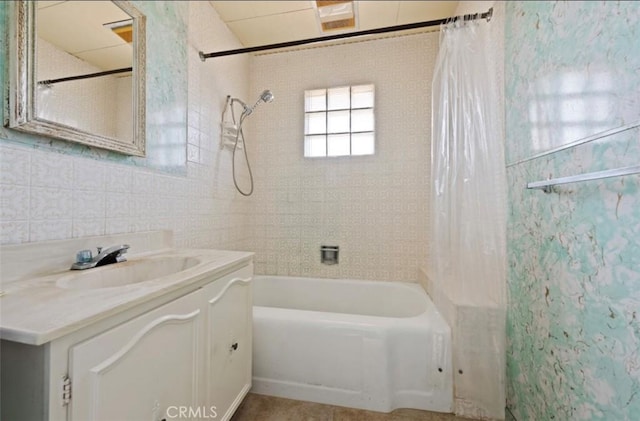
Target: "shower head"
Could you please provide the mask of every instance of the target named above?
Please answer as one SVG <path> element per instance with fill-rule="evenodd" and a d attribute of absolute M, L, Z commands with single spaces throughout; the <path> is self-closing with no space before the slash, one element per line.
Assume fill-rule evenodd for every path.
<path fill-rule="evenodd" d="M 269 90 L 264 90 L 260 96 L 259 101 L 258 99 L 258 103 L 260 100 L 266 103 L 270 103 L 271 102 L 274 100 L 274 96 L 272 92 Z"/>
<path fill-rule="evenodd" d="M 247 115 L 251 114 L 254 110 L 261 102 L 268 103 L 272 102 L 274 100 L 274 96 L 272 92 L 269 90 L 264 90 L 261 94 L 259 98 L 254 105 L 250 108 L 245 108 L 244 112 Z"/>
<path fill-rule="evenodd" d="M 251 114 L 254 110 L 261 102 L 268 103 L 272 102 L 274 99 L 273 93 L 269 90 L 264 90 L 254 105 L 250 107 L 244 102 L 237 98 L 233 98 L 228 95 L 227 98 L 227 102 L 232 105 L 236 102 L 240 103 L 243 108 L 243 112 L 242 112 L 245 117 Z"/>

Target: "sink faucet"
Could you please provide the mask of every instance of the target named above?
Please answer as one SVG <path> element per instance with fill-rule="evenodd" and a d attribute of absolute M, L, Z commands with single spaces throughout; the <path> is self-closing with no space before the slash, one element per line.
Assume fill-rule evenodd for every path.
<path fill-rule="evenodd" d="M 71 266 L 71 270 L 82 270 L 120 262 L 126 261 L 124 254 L 126 253 L 130 246 L 126 244 L 121 245 L 117 245 L 105 248 L 99 247 L 97 248 L 98 254 L 93 258 L 91 250 L 82 250 L 78 252 L 76 257 L 77 261 Z"/>

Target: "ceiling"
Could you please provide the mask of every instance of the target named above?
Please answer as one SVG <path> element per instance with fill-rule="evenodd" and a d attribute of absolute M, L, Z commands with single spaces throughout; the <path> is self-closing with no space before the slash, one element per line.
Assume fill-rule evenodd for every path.
<path fill-rule="evenodd" d="M 245 47 L 249 47 L 331 35 L 339 32 L 322 32 L 317 10 L 316 1 L 230 1 L 212 0 L 211 3 L 222 19 Z M 356 13 L 356 28 L 350 31 L 358 31 L 431 20 L 454 16 L 458 1 L 394 1 L 370 0 L 368 1 L 354 1 Z"/>
<path fill-rule="evenodd" d="M 37 32 L 38 36 L 61 49 L 103 70 L 107 70 L 130 67 L 132 62 L 132 46 L 119 37 L 110 29 L 102 25 L 108 23 L 131 19 L 128 15 L 111 1 L 37 1 Z"/>
<path fill-rule="evenodd" d="M 415 0 L 395 1 L 373 0 L 353 2 L 356 18 L 356 27 L 349 30 L 322 32 L 316 1 L 254 1 L 236 0 L 226 1 L 214 0 L 210 2 L 225 23 L 245 47 L 256 46 L 312 38 L 344 32 L 358 31 L 431 20 L 454 16 L 458 1 L 421 1 Z M 132 47 L 102 24 L 128 19 L 128 15 L 110 1 L 58 1 L 38 1 L 38 36 L 57 46 L 61 49 L 104 70 L 131 66 Z"/>

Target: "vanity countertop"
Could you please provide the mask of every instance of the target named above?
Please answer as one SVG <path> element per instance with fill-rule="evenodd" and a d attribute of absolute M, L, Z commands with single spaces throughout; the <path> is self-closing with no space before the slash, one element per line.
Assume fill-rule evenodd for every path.
<path fill-rule="evenodd" d="M 73 271 L 67 270 L 36 277 L 19 280 L 1 285 L 4 293 L 0 298 L 0 338 L 32 345 L 41 345 L 117 314 L 134 308 L 169 294 L 179 294 L 182 290 L 186 293 L 209 282 L 214 278 L 223 276 L 252 262 L 253 253 L 204 249 L 163 249 L 131 256 L 128 261 L 81 271 Z M 101 288 L 67 288 L 59 286 L 61 278 L 75 276 L 74 273 L 93 271 L 107 271 L 121 265 L 135 265 L 136 262 L 150 257 L 156 259 L 181 257 L 198 259 L 199 263 L 185 270 L 151 280 L 120 286 Z"/>

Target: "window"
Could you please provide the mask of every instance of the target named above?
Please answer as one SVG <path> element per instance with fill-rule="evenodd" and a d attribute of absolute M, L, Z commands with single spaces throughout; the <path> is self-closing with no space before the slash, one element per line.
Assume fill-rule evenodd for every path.
<path fill-rule="evenodd" d="M 374 121 L 374 86 L 370 84 L 356 86 L 309 90 L 305 92 L 305 128 L 304 157 L 327 157 L 354 155 L 373 155 L 375 150 Z"/>

